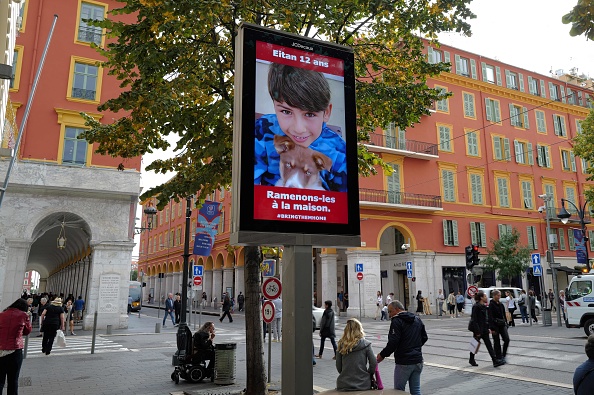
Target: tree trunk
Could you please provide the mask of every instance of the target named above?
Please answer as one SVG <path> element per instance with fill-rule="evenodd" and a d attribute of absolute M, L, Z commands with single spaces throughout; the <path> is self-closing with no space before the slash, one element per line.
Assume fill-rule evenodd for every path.
<path fill-rule="evenodd" d="M 260 268 L 261 256 L 259 247 L 248 247 L 245 247 L 245 313 L 246 335 L 246 347 L 247 373 L 246 395 L 260 395 L 268 393 L 266 383 L 265 368 L 263 356 L 263 326 L 261 316 L 260 294 L 261 290 L 260 281 Z"/>

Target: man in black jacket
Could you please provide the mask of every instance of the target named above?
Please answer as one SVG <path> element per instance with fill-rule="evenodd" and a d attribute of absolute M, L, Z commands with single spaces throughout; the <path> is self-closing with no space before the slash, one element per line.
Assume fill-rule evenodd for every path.
<path fill-rule="evenodd" d="M 491 331 L 495 351 L 496 359 L 504 363 L 506 362 L 505 360 L 506 354 L 510 341 L 507 328 L 507 322 L 504 305 L 500 302 L 501 294 L 500 290 L 492 290 L 492 299 L 488 306 L 489 328 Z M 500 338 L 502 338 L 504 343 L 503 346 L 503 351 L 501 345 Z"/>
<path fill-rule="evenodd" d="M 423 367 L 422 346 L 427 342 L 428 338 L 424 325 L 420 318 L 411 313 L 405 311 L 403 304 L 399 300 L 395 300 L 388 305 L 388 312 L 391 322 L 388 338 L 388 342 L 386 346 L 376 357 L 378 363 L 388 357 L 393 353 L 396 363 L 394 371 L 394 389 L 405 391 L 407 381 L 409 384 L 409 390 L 412 395 L 421 395 L 420 378 Z"/>

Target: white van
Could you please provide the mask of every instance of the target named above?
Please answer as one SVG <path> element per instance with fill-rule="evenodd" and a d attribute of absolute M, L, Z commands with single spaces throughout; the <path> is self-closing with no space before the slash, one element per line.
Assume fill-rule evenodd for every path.
<path fill-rule="evenodd" d="M 501 297 L 502 301 L 506 298 L 506 293 L 508 290 L 516 302 L 516 306 L 517 308 L 514 312 L 514 317 L 521 316 L 519 306 L 517 306 L 517 302 L 520 298 L 521 294 L 521 289 L 513 287 L 502 287 L 492 286 L 488 288 L 478 288 L 479 291 L 483 291 L 488 297 L 488 301 L 490 302 L 492 298 L 492 292 L 495 290 L 499 290 L 502 296 Z M 537 316 L 540 315 L 541 309 L 542 309 L 540 301 L 536 300 L 535 305 L 535 312 Z"/>
<path fill-rule="evenodd" d="M 587 336 L 594 334 L 594 274 L 577 275 L 572 278 L 566 292 L 565 308 L 567 321 L 566 322 L 566 327 L 571 328 L 578 328 L 583 327 Z"/>

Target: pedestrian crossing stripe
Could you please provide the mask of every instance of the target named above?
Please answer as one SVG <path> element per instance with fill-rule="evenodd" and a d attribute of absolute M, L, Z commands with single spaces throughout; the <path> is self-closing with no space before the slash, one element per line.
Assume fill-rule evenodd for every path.
<path fill-rule="evenodd" d="M 83 354 L 90 353 L 92 345 L 92 336 L 66 336 L 66 347 L 60 347 L 54 342 L 50 356 L 51 355 L 64 355 Z M 97 336 L 95 340 L 95 352 L 98 353 L 124 351 L 129 351 L 129 349 L 111 340 Z M 29 340 L 27 348 L 27 357 L 33 357 L 45 355 L 41 352 L 42 346 L 42 338 L 33 338 Z"/>

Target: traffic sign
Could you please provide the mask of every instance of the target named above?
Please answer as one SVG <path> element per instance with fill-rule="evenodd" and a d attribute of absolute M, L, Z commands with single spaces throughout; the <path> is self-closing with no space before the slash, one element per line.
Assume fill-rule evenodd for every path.
<path fill-rule="evenodd" d="M 407 269 L 407 278 L 411 278 L 413 277 L 412 270 L 413 269 Z"/>
<path fill-rule="evenodd" d="M 193 268 L 193 275 L 196 276 L 203 276 L 203 266 L 201 265 L 194 265 Z"/>
<path fill-rule="evenodd" d="M 363 276 L 364 277 L 362 272 L 358 272 L 357 274 L 357 278 L 359 281 L 363 280 Z"/>
<path fill-rule="evenodd" d="M 407 270 L 412 270 L 413 266 L 413 265 L 412 261 L 408 261 L 407 260 L 406 265 Z"/>
<path fill-rule="evenodd" d="M 193 282 L 195 286 L 199 286 L 202 285 L 202 276 L 195 276 L 193 280 Z"/>
<path fill-rule="evenodd" d="M 272 322 L 274 318 L 275 311 L 274 304 L 269 300 L 268 300 L 263 303 L 262 309 L 262 313 L 263 321 L 268 324 Z"/>
<path fill-rule="evenodd" d="M 358 272 L 362 272 L 364 271 L 363 266 L 363 264 L 362 263 L 359 263 L 355 264 L 355 272 L 360 273 Z"/>
<path fill-rule="evenodd" d="M 531 253 L 531 258 L 532 264 L 533 266 L 540 265 L 541 265 L 541 262 L 540 253 L 533 253 L 532 255 Z"/>
<path fill-rule="evenodd" d="M 478 292 L 478 288 L 476 286 L 472 285 L 468 287 L 467 292 L 467 293 L 470 298 L 473 298 L 476 294 Z"/>
<path fill-rule="evenodd" d="M 541 277 L 542 275 L 542 267 L 539 263 L 538 265 L 533 265 L 533 276 L 537 277 Z"/>
<path fill-rule="evenodd" d="M 274 277 L 270 277 L 265 280 L 262 286 L 262 293 L 266 299 L 273 300 L 278 298 L 281 295 L 282 289 L 281 281 Z"/>

